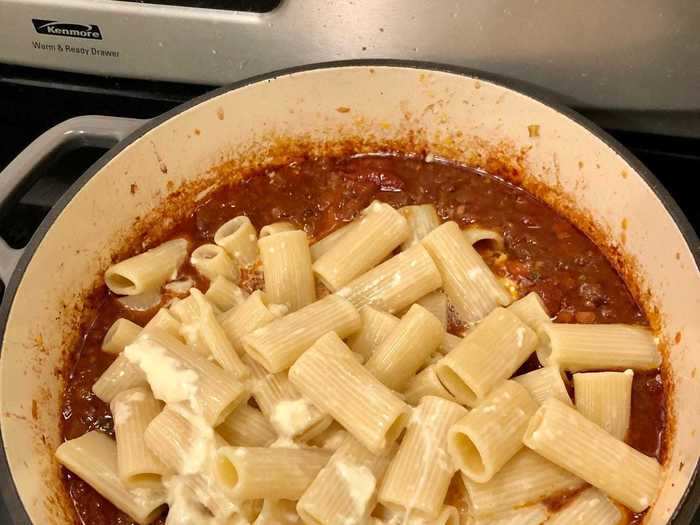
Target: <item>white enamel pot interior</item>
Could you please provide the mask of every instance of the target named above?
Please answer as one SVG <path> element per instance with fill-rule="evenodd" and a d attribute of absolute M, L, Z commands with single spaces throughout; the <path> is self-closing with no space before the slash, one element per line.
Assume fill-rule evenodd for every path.
<path fill-rule="evenodd" d="M 460 70 L 425 64 L 381 62 L 329 64 L 289 71 L 249 80 L 213 93 L 162 116 L 106 154 L 71 190 L 49 215 L 31 243 L 7 291 L 0 321 L 5 324 L 0 369 L 0 420 L 7 464 L 24 510 L 6 478 L 5 494 L 17 523 L 41 525 L 74 523 L 71 508 L 62 487 L 53 453 L 59 442 L 59 424 L 64 362 L 77 337 L 75 325 L 84 313 L 83 298 L 93 287 L 112 258 L 139 229 L 154 237 L 167 220 L 156 217 L 175 216 L 221 178 L 213 168 L 224 162 L 237 169 L 283 161 L 283 151 L 322 153 L 344 151 L 417 150 L 510 174 L 574 220 L 610 254 L 659 329 L 673 385 L 668 415 L 673 429 L 662 489 L 645 523 L 666 524 L 681 506 L 697 465 L 699 452 L 700 398 L 700 324 L 698 320 L 700 293 L 697 237 L 658 182 L 628 154 L 597 129 L 574 114 L 491 80 Z"/>

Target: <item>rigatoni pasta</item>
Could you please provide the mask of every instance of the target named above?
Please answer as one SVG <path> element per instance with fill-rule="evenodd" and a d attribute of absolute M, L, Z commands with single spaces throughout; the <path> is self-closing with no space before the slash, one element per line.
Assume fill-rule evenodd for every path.
<path fill-rule="evenodd" d="M 136 387 L 147 385 L 146 377 L 142 370 L 135 364 L 130 361 L 122 352 L 117 357 L 101 375 L 91 388 L 94 394 L 102 401 L 106 403 L 110 403 L 116 395 L 123 391 Z"/>
<path fill-rule="evenodd" d="M 335 294 L 324 298 L 255 330 L 242 338 L 243 347 L 247 353 L 271 372 L 278 372 L 290 367 L 319 337 L 328 332 L 332 331 L 342 338 L 350 335 L 360 328 L 360 317 L 355 307 L 347 299 Z"/>
<path fill-rule="evenodd" d="M 656 459 L 647 456 L 614 437 L 574 409 L 555 399 L 548 399 L 537 411 L 530 422 L 523 440 L 525 445 L 554 463 L 578 476 L 636 512 L 644 511 L 654 500 L 661 476 L 661 467 Z"/>
<path fill-rule="evenodd" d="M 387 507 L 398 509 L 412 516 L 427 519 L 436 519 L 441 511 L 451 479 L 457 468 L 447 449 L 448 431 L 453 425 L 467 414 L 466 410 L 458 404 L 441 398 L 428 396 L 424 398 L 413 414 L 397 453 L 390 463 L 379 490 L 379 501 Z"/>
<path fill-rule="evenodd" d="M 491 480 L 500 470 L 523 446 L 522 440 L 530 419 L 537 409 L 537 405 L 524 387 L 512 381 L 504 381 L 466 415 L 451 427 L 448 434 L 448 449 L 454 461 L 465 476 L 477 482 L 485 483 Z"/>
<path fill-rule="evenodd" d="M 312 438 L 307 441 L 310 445 L 334 451 L 338 449 L 343 443 L 349 434 L 340 424 L 335 421 L 333 421 L 330 426 Z"/>
<path fill-rule="evenodd" d="M 624 440 L 629 426 L 631 407 L 633 373 L 631 369 L 624 372 L 606 372 L 578 373 L 573 375 L 577 410 L 582 414 L 618 439 Z"/>
<path fill-rule="evenodd" d="M 540 525 L 548 523 L 549 512 L 544 504 L 537 504 L 483 517 L 468 516 L 465 525 Z"/>
<path fill-rule="evenodd" d="M 131 312 L 144 312 L 152 309 L 160 304 L 162 300 L 162 296 L 160 290 L 155 290 L 151 291 L 147 291 L 137 295 L 131 295 L 119 297 L 116 301 L 122 307 Z M 173 282 L 167 284 L 162 287 L 167 293 L 169 286 L 173 284 Z"/>
<path fill-rule="evenodd" d="M 195 269 L 202 275 L 211 281 L 215 280 L 219 276 L 223 277 L 233 282 L 239 282 L 239 271 L 238 266 L 235 260 L 231 258 L 223 248 L 215 244 L 203 244 L 193 251 L 190 257 L 190 262 Z"/>
<path fill-rule="evenodd" d="M 618 508 L 606 495 L 594 488 L 589 488 L 577 496 L 563 508 L 554 514 L 547 522 L 548 525 L 566 525 L 578 523 L 589 525 L 614 525 L 619 524 L 623 517 L 622 513 Z"/>
<path fill-rule="evenodd" d="M 172 476 L 165 482 L 169 495 L 168 523 L 171 517 L 174 522 L 183 521 L 193 523 L 222 522 L 233 525 L 244 525 L 248 522 L 239 521 L 245 517 L 244 510 L 247 510 L 248 503 L 237 505 L 211 482 L 211 476 L 188 475 L 186 476 Z"/>
<path fill-rule="evenodd" d="M 200 324 L 200 314 L 201 308 L 194 296 L 191 294 L 186 297 L 177 300 L 172 303 L 169 308 L 171 315 L 179 321 L 178 329 L 179 333 L 179 339 L 183 341 L 195 351 L 208 356 L 210 352 L 201 337 Z M 217 308 L 211 305 L 212 309 Z M 209 301 L 204 297 L 204 301 Z M 170 333 L 170 329 L 165 329 Z M 200 303 L 202 302 L 200 297 Z"/>
<path fill-rule="evenodd" d="M 270 445 L 276 438 L 276 433 L 264 415 L 257 409 L 252 407 L 247 404 L 240 404 L 215 430 L 231 445 L 249 447 L 264 447 Z"/>
<path fill-rule="evenodd" d="M 525 361 L 534 350 L 537 340 L 536 334 L 514 314 L 501 307 L 495 309 L 460 342 L 458 346 L 437 363 L 437 374 L 444 385 L 461 403 L 472 406 L 485 397 L 499 382 L 510 377 Z"/>
<path fill-rule="evenodd" d="M 509 310 L 517 316 L 527 325 L 536 332 L 543 323 L 550 323 L 551 321 L 543 301 L 539 295 L 535 292 L 531 292 L 510 304 L 507 308 Z"/>
<path fill-rule="evenodd" d="M 296 507 L 299 514 L 307 523 L 317 525 L 344 525 L 348 523 L 365 523 L 376 501 L 376 491 L 391 457 L 387 452 L 377 455 L 373 454 L 351 436 L 347 436 L 343 443 L 333 454 L 327 463 L 301 497 Z"/>
<path fill-rule="evenodd" d="M 441 353 L 446 354 L 455 349 L 462 341 L 464 338 L 447 332 L 444 332 L 442 343 L 440 349 Z"/>
<path fill-rule="evenodd" d="M 278 435 L 285 438 L 294 438 L 303 441 L 313 438 L 324 430 L 331 424 L 332 420 L 328 415 L 322 412 L 307 400 L 302 398 L 299 392 L 289 380 L 286 372 L 272 373 L 267 372 L 259 363 L 245 355 L 244 359 L 252 373 L 253 379 L 251 388 L 253 397 L 261 411 L 268 419 Z"/>
<path fill-rule="evenodd" d="M 189 293 L 189 291 L 195 284 L 194 280 L 189 276 L 183 275 L 176 280 L 172 280 L 166 283 L 162 288 L 163 292 L 172 296 L 173 297 L 177 297 Z M 144 297 L 148 294 L 142 294 L 131 298 L 135 299 L 137 297 Z M 129 298 L 120 298 L 121 304 L 124 304 L 124 300 Z M 160 301 L 160 294 L 157 294 L 159 299 Z"/>
<path fill-rule="evenodd" d="M 330 250 L 343 237 L 349 232 L 351 228 L 355 226 L 358 222 L 350 222 L 337 229 L 316 242 L 310 246 L 312 260 L 315 261 Z"/>
<path fill-rule="evenodd" d="M 230 342 L 238 352 L 243 352 L 243 348 L 242 337 L 263 326 L 277 319 L 286 312 L 287 308 L 269 304 L 267 297 L 262 291 L 256 290 L 241 304 L 221 314 L 218 319 Z"/>
<path fill-rule="evenodd" d="M 166 481 L 166 485 L 173 483 L 180 485 L 189 495 L 184 498 L 178 497 L 173 498 L 175 505 L 184 499 L 189 500 L 182 512 L 173 512 L 172 506 L 169 510 L 169 515 L 174 513 L 174 519 L 190 520 L 194 523 L 207 523 L 208 521 L 245 525 L 259 513 L 260 505 L 259 500 L 241 502 L 232 500 L 217 483 L 213 471 L 213 463 L 211 459 L 203 465 L 202 472 L 196 474 L 172 476 Z M 215 449 L 226 445 L 219 436 L 215 435 L 215 444 L 209 449 L 210 455 L 214 455 Z"/>
<path fill-rule="evenodd" d="M 206 468 L 212 460 L 218 445 L 224 445 L 223 439 L 217 443 L 217 437 L 212 428 L 202 423 L 200 416 L 179 405 L 172 404 L 167 406 L 150 422 L 145 431 L 144 438 L 146 444 L 152 453 L 165 465 L 172 471 L 184 475 L 195 475 Z"/>
<path fill-rule="evenodd" d="M 386 339 L 391 332 L 399 323 L 400 319 L 393 315 L 370 306 L 365 306 L 359 309 L 361 328 L 348 338 L 347 343 L 352 350 L 363 357 L 363 360 L 367 360 L 378 346 Z"/>
<path fill-rule="evenodd" d="M 117 450 L 115 442 L 107 436 L 97 431 L 91 431 L 78 438 L 64 442 L 56 449 L 56 458 L 62 465 L 85 481 L 106 499 L 141 525 L 147 525 L 156 519 L 164 509 L 166 498 L 166 492 L 161 488 L 143 488 L 128 490 L 119 479 L 117 463 Z"/>
<path fill-rule="evenodd" d="M 249 295 L 237 285 L 231 281 L 222 276 L 217 276 L 211 283 L 205 294 L 206 299 L 223 312 L 228 310 L 244 302 Z"/>
<path fill-rule="evenodd" d="M 435 317 L 439 319 L 442 325 L 444 331 L 448 329 L 448 304 L 447 297 L 444 292 L 440 290 L 436 290 L 418 300 L 417 303 L 432 313 Z"/>
<path fill-rule="evenodd" d="M 427 310 L 418 304 L 414 304 L 384 340 L 374 351 L 365 365 L 368 370 L 383 383 L 393 390 L 401 391 L 433 352 L 438 348 L 442 341 L 443 328 L 440 320 Z"/>
<path fill-rule="evenodd" d="M 463 233 L 468 243 L 473 246 L 478 243 L 487 242 L 492 245 L 496 249 L 503 250 L 505 243 L 502 235 L 498 232 L 494 230 L 477 226 L 472 226 L 465 229 Z"/>
<path fill-rule="evenodd" d="M 269 499 L 265 499 L 262 506 L 260 513 L 255 519 L 252 525 L 304 525 L 296 510 L 296 501 L 282 499 L 278 500 Z M 240 525 L 247 525 L 242 523 Z"/>
<path fill-rule="evenodd" d="M 184 325 L 196 323 L 199 316 L 199 308 L 193 296 L 189 295 L 187 297 L 173 301 L 169 307 L 169 311 L 174 318 L 179 322 Z"/>
<path fill-rule="evenodd" d="M 452 401 L 456 401 L 438 378 L 435 365 L 430 365 L 409 380 L 403 392 L 404 398 L 406 402 L 412 405 L 417 405 L 424 396 L 435 396 Z"/>
<path fill-rule="evenodd" d="M 145 332 L 155 328 L 166 331 L 171 335 L 183 341 L 185 340 L 180 334 L 181 324 L 167 308 L 161 308 L 151 320 L 144 326 L 143 331 Z"/>
<path fill-rule="evenodd" d="M 216 476 L 218 481 L 233 498 L 241 500 L 258 498 L 298 500 L 327 462 L 331 454 L 328 450 L 305 448 L 223 447 L 217 451 L 216 466 Z"/>
<path fill-rule="evenodd" d="M 165 282 L 175 278 L 178 270 L 187 256 L 188 243 L 186 239 L 179 238 L 165 242 L 158 246 L 147 251 L 110 266 L 105 273 L 105 283 L 112 292 L 119 295 L 136 295 L 151 291 L 158 291 Z"/>
<path fill-rule="evenodd" d="M 389 205 L 375 201 L 363 211 L 353 228 L 349 231 L 329 250 L 315 261 L 313 265 L 313 270 L 323 284 L 331 291 L 337 291 L 356 277 L 368 271 L 380 262 L 409 236 L 409 227 L 404 217 Z"/>
<path fill-rule="evenodd" d="M 121 392 L 115 396 L 109 405 L 113 418 L 117 449 L 119 479 L 128 487 L 147 487 L 160 486 L 161 479 L 167 472 L 166 466 L 150 451 L 145 442 L 145 431 L 149 424 L 162 411 L 162 404 L 155 399 L 147 387 L 138 387 Z"/>
<path fill-rule="evenodd" d="M 344 428 L 373 453 L 379 453 L 387 446 L 394 442 L 406 425 L 408 418 L 409 407 L 355 360 L 350 350 L 335 333 L 331 332 L 316 341 L 316 343 L 299 358 L 289 371 L 289 379 L 315 406 L 329 414 L 341 424 Z"/>
<path fill-rule="evenodd" d="M 250 522 L 254 522 L 255 525 L 260 525 L 258 519 L 262 516 L 265 509 L 265 500 L 261 500 L 248 500 L 239 504 L 239 510 L 238 514 L 243 518 Z M 287 500 L 276 500 L 277 505 L 274 506 L 274 511 L 279 512 L 294 508 L 294 502 Z M 270 502 L 275 500 L 266 500 Z"/>
<path fill-rule="evenodd" d="M 102 344 L 102 350 L 108 353 L 117 354 L 119 353 L 138 336 L 142 329 L 140 326 L 124 318 L 120 318 L 113 323 L 105 335 Z"/>
<path fill-rule="evenodd" d="M 571 405 L 571 399 L 563 379 L 562 373 L 557 366 L 547 366 L 512 378 L 516 382 L 526 388 L 532 397 L 537 403 L 541 404 L 548 398 L 553 397 Z"/>
<path fill-rule="evenodd" d="M 180 339 L 187 343 L 193 350 L 208 357 L 211 355 L 211 349 L 204 338 L 202 329 L 204 325 L 211 325 L 211 321 L 206 319 L 209 313 L 218 314 L 218 309 L 198 290 L 193 288 L 190 295 L 173 303 L 170 307 L 171 313 L 180 320 L 179 331 Z"/>
<path fill-rule="evenodd" d="M 425 204 L 421 205 L 416 205 L 404 206 L 398 210 L 406 220 L 409 226 L 410 232 L 409 237 L 401 244 L 401 249 L 405 250 L 419 243 L 426 235 L 439 226 L 441 222 L 436 212 L 434 205 L 430 204 Z"/>
<path fill-rule="evenodd" d="M 429 254 L 422 245 L 417 245 L 396 255 L 350 282 L 336 293 L 349 299 L 356 308 L 369 305 L 391 313 L 403 311 L 417 300 L 440 287 L 442 283 L 442 279 L 436 266 Z"/>
<path fill-rule="evenodd" d="M 251 266 L 258 260 L 257 233 L 249 218 L 245 216 L 237 216 L 221 225 L 216 231 L 214 235 L 214 242 L 221 247 L 243 267 Z"/>
<path fill-rule="evenodd" d="M 435 525 L 460 525 L 460 515 L 458 510 L 456 507 L 449 505 L 445 505 L 435 521 Z"/>
<path fill-rule="evenodd" d="M 224 330 L 219 323 L 212 307 L 198 289 L 192 289 L 191 294 L 195 300 L 199 308 L 199 321 L 198 332 L 204 344 L 211 355 L 214 359 L 221 367 L 230 372 L 239 380 L 245 380 L 251 373 L 241 360 L 236 350 L 228 338 Z"/>
<path fill-rule="evenodd" d="M 477 322 L 498 306 L 506 306 L 512 301 L 511 296 L 498 281 L 489 268 L 469 243 L 455 222 L 450 221 L 435 229 L 421 241 L 435 262 L 441 274 L 444 289 L 453 306 L 462 319 L 469 324 Z"/>
<path fill-rule="evenodd" d="M 426 519 L 405 514 L 401 512 L 394 512 L 381 505 L 377 505 L 373 514 L 377 512 L 377 516 L 371 516 L 368 525 L 460 525 L 460 513 L 454 506 L 448 505 L 444 505 L 436 518 L 426 520 Z"/>
<path fill-rule="evenodd" d="M 245 385 L 238 380 L 236 375 L 224 370 L 205 358 L 197 354 L 166 332 L 155 329 L 137 338 L 136 342 L 125 349 L 123 353 L 129 361 L 142 369 L 155 396 L 167 403 L 187 402 L 195 412 L 201 413 L 207 423 L 213 425 L 220 423 L 240 404 L 248 399 L 249 393 Z"/>
<path fill-rule="evenodd" d="M 662 360 L 652 333 L 647 327 L 616 324 L 571 324 L 545 323 L 540 328 L 538 334 L 543 343 L 538 349 L 538 358 L 543 365 L 555 364 L 564 370 L 575 372 L 579 371 L 613 369 L 629 369 L 644 370 L 658 368 Z"/>
<path fill-rule="evenodd" d="M 226 444 L 222 437 L 215 433 L 200 416 L 179 405 L 167 406 L 149 425 L 145 434 L 145 440 L 152 452 L 176 474 L 169 477 L 164 483 L 174 497 L 176 505 L 184 499 L 193 501 L 185 504 L 187 509 L 170 509 L 176 519 L 183 510 L 189 520 L 200 522 L 206 520 L 207 515 L 213 515 L 219 520 L 227 519 L 243 508 L 243 505 L 237 505 L 226 496 L 213 478 L 213 464 L 217 450 Z M 203 505 L 210 512 L 200 512 Z M 186 494 L 172 494 L 173 490 Z"/>
<path fill-rule="evenodd" d="M 293 312 L 313 302 L 316 297 L 316 292 L 308 241 L 305 233 L 301 230 L 294 230 L 281 232 L 261 238 L 258 242 L 265 280 L 265 292 L 270 302 L 285 305 L 289 312 Z"/>
<path fill-rule="evenodd" d="M 462 478 L 467 494 L 467 504 L 471 515 L 484 516 L 506 512 L 511 509 L 538 502 L 560 493 L 577 489 L 586 483 L 576 476 L 550 462 L 538 454 L 524 447 L 511 459 L 487 483 L 478 482 L 462 474 Z"/>

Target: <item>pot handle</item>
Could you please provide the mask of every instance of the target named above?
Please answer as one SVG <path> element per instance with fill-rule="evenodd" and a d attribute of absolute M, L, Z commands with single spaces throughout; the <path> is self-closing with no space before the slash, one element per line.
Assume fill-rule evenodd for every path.
<path fill-rule="evenodd" d="M 72 118 L 58 124 L 43 133 L 32 142 L 0 172 L 0 211 L 17 196 L 20 191 L 31 183 L 31 176 L 36 168 L 50 161 L 58 153 L 85 147 L 110 148 L 145 124 L 148 120 L 94 115 L 89 115 Z M 12 248 L 0 237 L 0 278 L 6 286 L 24 250 Z"/>

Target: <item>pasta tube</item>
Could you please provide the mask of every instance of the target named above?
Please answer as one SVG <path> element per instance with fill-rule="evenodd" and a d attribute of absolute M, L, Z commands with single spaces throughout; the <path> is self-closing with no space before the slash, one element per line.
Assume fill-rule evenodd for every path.
<path fill-rule="evenodd" d="M 331 332 L 321 338 L 299 358 L 289 371 L 289 379 L 305 397 L 321 410 L 329 414 L 370 451 L 378 454 L 389 445 L 395 441 L 407 423 L 409 408 L 394 393 L 381 383 L 355 359 L 349 349 L 335 333 Z"/>
<path fill-rule="evenodd" d="M 231 258 L 222 247 L 215 244 L 204 244 L 195 249 L 192 253 L 190 258 L 190 262 L 195 269 L 202 275 L 213 282 L 219 275 L 235 283 L 239 281 L 239 270 L 236 261 Z"/>
<path fill-rule="evenodd" d="M 464 236 L 456 222 L 450 221 L 435 229 L 422 240 L 422 245 L 427 249 L 438 268 L 443 281 L 443 287 L 452 305 L 463 320 L 469 324 L 474 324 L 483 318 L 498 306 L 507 306 L 511 301 L 511 295 L 499 282 L 486 264 Z"/>
<path fill-rule="evenodd" d="M 462 403 L 472 407 L 485 397 L 498 383 L 508 378 L 524 363 L 534 350 L 537 340 L 536 334 L 515 315 L 507 310 L 499 307 L 492 312 L 480 323 L 448 354 L 437 363 L 437 373 L 444 386 Z"/>
<path fill-rule="evenodd" d="M 374 351 L 365 366 L 379 380 L 393 390 L 401 391 L 442 342 L 443 328 L 440 320 L 420 305 L 414 304 L 381 344 Z"/>
<path fill-rule="evenodd" d="M 370 270 L 390 254 L 392 250 L 402 243 L 409 235 L 409 227 L 404 217 L 388 204 L 376 201 L 363 211 L 353 228 L 346 233 L 336 244 L 314 262 L 313 271 L 330 291 L 337 291 L 356 277 Z"/>
<path fill-rule="evenodd" d="M 577 373 L 573 375 L 577 410 L 582 414 L 618 439 L 623 440 L 629 427 L 631 407 L 633 374 L 632 369 L 622 372 Z"/>
<path fill-rule="evenodd" d="M 403 207 L 398 210 L 408 222 L 410 232 L 409 236 L 402 244 L 400 249 L 405 250 L 419 243 L 426 235 L 439 226 L 441 222 L 436 212 L 434 205 L 430 204 L 412 205 Z"/>
<path fill-rule="evenodd" d="M 374 455 L 351 436 L 347 436 L 344 442 L 333 454 L 330 459 L 301 497 L 296 507 L 299 514 L 306 523 L 321 525 L 344 525 L 348 523 L 365 523 L 376 501 L 375 491 L 390 459 L 386 454 Z"/>
<path fill-rule="evenodd" d="M 475 408 L 450 428 L 448 436 L 448 445 L 451 456 L 465 476 L 477 482 L 485 483 L 491 480 L 501 469 L 523 446 L 522 440 L 530 418 L 537 409 L 537 405 L 524 388 L 513 381 L 504 381 Z"/>
<path fill-rule="evenodd" d="M 270 302 L 285 305 L 289 312 L 293 312 L 313 302 L 316 297 L 316 291 L 308 242 L 305 232 L 301 230 L 294 230 L 277 233 L 263 237 L 258 242 L 263 268 L 265 283 L 265 292 Z"/>
<path fill-rule="evenodd" d="M 321 449 L 287 448 L 223 447 L 217 451 L 216 468 L 216 476 L 219 483 L 234 499 L 277 499 L 298 500 L 302 495 L 326 463 L 331 455 L 330 451 Z"/>
<path fill-rule="evenodd" d="M 120 318 L 113 323 L 105 335 L 102 344 L 102 350 L 108 353 L 117 354 L 123 351 L 124 347 L 133 342 L 142 330 L 140 326 L 124 318 Z"/>
<path fill-rule="evenodd" d="M 247 293 L 234 283 L 221 276 L 217 276 L 212 282 L 204 295 L 209 302 L 218 308 L 222 312 L 226 311 L 244 302 L 248 295 Z"/>
<path fill-rule="evenodd" d="M 339 290 L 337 294 L 348 298 L 356 308 L 368 305 L 390 313 L 401 312 L 425 295 L 439 288 L 443 283 L 438 269 L 430 256 L 423 246 L 417 245 L 396 255 L 355 279 Z"/>
<path fill-rule="evenodd" d="M 242 266 L 245 267 L 254 265 L 258 258 L 257 233 L 249 218 L 245 216 L 237 216 L 221 225 L 216 231 L 214 237 L 214 242 L 221 247 Z"/>
<path fill-rule="evenodd" d="M 470 513 L 476 516 L 482 516 L 502 513 L 514 508 L 539 502 L 564 491 L 573 491 L 583 486 L 585 482 L 573 474 L 555 465 L 529 449 L 523 448 L 489 481 L 484 483 L 474 481 L 463 474 L 462 479 L 467 492 L 467 502 Z"/>
<path fill-rule="evenodd" d="M 158 291 L 165 282 L 175 278 L 179 268 L 187 256 L 188 244 L 187 240 L 179 238 L 164 243 L 147 251 L 110 266 L 105 273 L 105 283 L 112 292 L 119 295 L 136 295 L 151 291 Z"/>
<path fill-rule="evenodd" d="M 364 306 L 359 311 L 361 322 L 361 328 L 347 339 L 347 344 L 352 350 L 363 357 L 363 360 L 367 360 L 378 346 L 382 343 L 399 323 L 399 318 L 393 315 L 369 306 Z"/>
<path fill-rule="evenodd" d="M 543 403 L 530 422 L 523 440 L 525 445 L 552 462 L 569 471 L 596 487 L 612 498 L 622 503 L 635 512 L 640 512 L 646 509 L 654 499 L 660 482 L 661 468 L 656 459 L 648 457 L 608 433 L 574 409 L 555 399 L 550 398 Z"/>
<path fill-rule="evenodd" d="M 570 405 L 572 404 L 560 370 L 555 366 L 548 366 L 514 377 L 513 381 L 517 382 L 527 389 L 530 394 L 537 403 L 541 404 L 548 398 L 553 397 Z"/>
<path fill-rule="evenodd" d="M 110 407 L 113 418 L 116 439 L 119 477 L 124 484 L 129 487 L 144 487 L 159 486 L 162 476 L 167 473 L 167 468 L 149 449 L 146 445 L 144 437 L 147 426 L 162 410 L 162 404 L 154 398 L 147 387 L 138 387 L 120 393 L 110 402 Z"/>
<path fill-rule="evenodd" d="M 243 347 L 247 353 L 271 372 L 279 372 L 288 368 L 321 336 L 332 331 L 342 338 L 347 337 L 360 328 L 360 316 L 354 306 L 347 300 L 337 295 L 330 295 L 324 298 L 268 324 L 243 337 Z"/>
<path fill-rule="evenodd" d="M 573 324 L 543 323 L 538 333 L 543 344 L 538 349 L 538 358 L 543 365 L 555 364 L 564 370 L 575 372 L 579 371 L 613 369 L 628 369 L 644 370 L 658 368 L 662 360 L 652 332 L 646 327 L 617 324 Z"/>
<path fill-rule="evenodd" d="M 456 403 L 436 397 L 426 397 L 421 402 L 412 417 L 398 451 L 388 468 L 379 490 L 379 501 L 384 505 L 407 513 L 412 516 L 427 519 L 437 518 L 442 509 L 445 497 L 456 467 L 447 450 L 447 431 L 468 412 Z"/>
<path fill-rule="evenodd" d="M 117 463 L 117 448 L 115 442 L 106 435 L 96 431 L 91 431 L 78 438 L 62 443 L 56 451 L 56 458 L 62 465 L 82 479 L 116 507 L 136 521 L 140 525 L 147 525 L 156 519 L 165 508 L 166 494 L 162 487 L 156 489 L 152 488 L 127 489 L 119 479 Z"/>

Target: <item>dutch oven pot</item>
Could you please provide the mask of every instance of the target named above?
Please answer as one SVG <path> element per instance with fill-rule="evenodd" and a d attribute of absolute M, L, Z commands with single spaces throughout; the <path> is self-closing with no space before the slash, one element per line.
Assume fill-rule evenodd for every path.
<path fill-rule="evenodd" d="M 4 450 L 2 457 L 3 494 L 16 524 L 54 525 L 73 523 L 73 513 L 52 454 L 60 442 L 59 425 L 64 363 L 75 342 L 84 297 L 100 278 L 112 258 L 143 224 L 157 229 L 165 220 L 158 210 L 176 216 L 221 178 L 215 168 L 225 162 L 234 172 L 282 160 L 283 152 L 375 151 L 385 149 L 430 153 L 513 177 L 582 227 L 614 261 L 648 314 L 657 322 L 672 383 L 669 393 L 668 420 L 671 432 L 662 490 L 646 518 L 646 524 L 688 524 L 698 503 L 698 491 L 692 489 L 700 448 L 700 350 L 698 239 L 681 212 L 656 179 L 627 151 L 596 127 L 568 109 L 513 88 L 511 83 L 456 68 L 431 64 L 378 61 L 326 64 L 289 70 L 247 80 L 210 93 L 149 122 L 99 117 L 69 121 L 39 138 L 0 175 L 0 198 L 6 198 L 34 163 L 63 141 L 78 138 L 90 143 L 118 143 L 84 174 L 52 209 L 21 257 L 0 242 L 0 274 L 6 277 L 19 258 L 6 291 L 0 314 L 2 353 L 0 364 L 0 420 Z"/>

